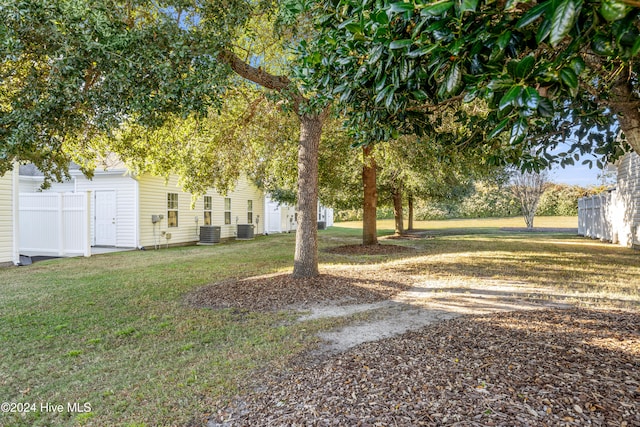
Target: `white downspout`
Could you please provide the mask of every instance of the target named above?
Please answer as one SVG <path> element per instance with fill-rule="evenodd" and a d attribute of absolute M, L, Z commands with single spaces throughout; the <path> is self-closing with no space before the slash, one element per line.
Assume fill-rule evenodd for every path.
<path fill-rule="evenodd" d="M 269 230 L 267 228 L 267 222 L 269 218 L 268 215 L 268 205 L 266 193 L 263 197 L 263 234 L 268 234 Z"/>
<path fill-rule="evenodd" d="M 12 214 L 13 234 L 13 263 L 17 266 L 20 262 L 20 249 L 19 216 L 19 167 L 17 163 L 15 163 L 12 172 L 12 186 L 13 210 Z"/>
<path fill-rule="evenodd" d="M 134 236 L 136 248 L 139 249 L 142 247 L 140 239 L 141 234 L 140 229 L 140 215 L 141 217 L 140 208 L 140 200 L 139 181 L 133 177 L 130 178 L 134 181 L 134 206 L 133 208 L 135 213 L 134 218 Z"/>

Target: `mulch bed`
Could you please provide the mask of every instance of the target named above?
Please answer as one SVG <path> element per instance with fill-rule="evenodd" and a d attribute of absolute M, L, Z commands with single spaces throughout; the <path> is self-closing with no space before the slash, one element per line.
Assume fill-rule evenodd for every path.
<path fill-rule="evenodd" d="M 612 426 L 625 427 L 640 426 L 640 312 L 608 311 L 575 308 L 520 311 L 478 316 L 467 316 L 445 321 L 393 338 L 363 344 L 338 355 L 317 357 L 311 354 L 298 356 L 284 372 L 264 372 L 255 376 L 248 395 L 240 397 L 229 407 L 214 408 L 216 416 L 209 420 L 208 426 L 327 426 L 331 425 L 388 426 Z M 269 311 L 303 307 L 320 303 L 368 303 L 386 300 L 411 286 L 407 276 L 379 266 L 352 268 L 332 268 L 315 279 L 294 279 L 287 273 L 213 284 L 188 295 L 187 302 L 195 306 Z"/>
<path fill-rule="evenodd" d="M 245 309 L 255 311 L 278 311 L 294 306 L 299 309 L 305 306 L 331 302 L 335 304 L 371 303 L 386 300 L 410 287 L 405 278 L 380 268 L 367 269 L 360 266 L 358 269 L 339 271 L 323 274 L 319 277 L 307 279 L 295 279 L 289 274 L 277 274 L 223 282 L 210 285 L 197 290 L 186 297 L 187 303 L 193 306 L 218 309 L 229 308 Z"/>
<path fill-rule="evenodd" d="M 411 230 L 407 231 L 400 235 L 392 235 L 384 237 L 384 239 L 401 240 L 411 240 L 432 239 L 436 237 L 425 230 Z"/>
<path fill-rule="evenodd" d="M 638 313 L 572 309 L 568 310 L 524 311 L 478 316 L 467 316 L 443 322 L 394 338 L 364 344 L 344 353 L 319 362 L 298 366 L 288 376 L 269 379 L 253 394 L 218 412 L 218 418 L 210 421 L 209 426 L 327 426 L 331 425 L 368 426 L 614 426 L 624 427 L 640 426 L 640 317 Z"/>

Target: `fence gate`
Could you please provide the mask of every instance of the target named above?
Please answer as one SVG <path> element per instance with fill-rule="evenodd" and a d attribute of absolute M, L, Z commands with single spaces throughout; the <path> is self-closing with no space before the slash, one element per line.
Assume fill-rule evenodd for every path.
<path fill-rule="evenodd" d="M 611 201 L 611 195 L 607 193 L 579 199 L 578 204 L 579 227 L 578 234 L 583 236 L 611 241 L 612 237 L 612 229 L 608 215 L 609 206 Z"/>
<path fill-rule="evenodd" d="M 72 256 L 76 255 L 90 256 L 91 252 L 89 226 L 90 228 L 89 207 L 89 192 L 84 193 L 20 193 L 19 198 L 19 244 L 20 254 L 27 255 Z"/>

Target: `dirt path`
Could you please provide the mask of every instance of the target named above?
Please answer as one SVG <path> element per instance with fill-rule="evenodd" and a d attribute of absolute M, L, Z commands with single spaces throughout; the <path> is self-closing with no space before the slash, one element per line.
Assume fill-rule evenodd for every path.
<path fill-rule="evenodd" d="M 418 283 L 411 288 L 398 294 L 389 300 L 375 303 L 345 305 L 321 304 L 303 308 L 311 312 L 300 317 L 300 321 L 331 317 L 342 317 L 360 313 L 368 313 L 367 320 L 358 322 L 340 329 L 321 333 L 319 337 L 326 343 L 317 351 L 318 355 L 330 355 L 345 351 L 360 344 L 400 335 L 408 331 L 418 330 L 427 325 L 468 314 L 476 315 L 518 310 L 529 310 L 547 308 L 567 308 L 571 305 L 547 301 L 534 301 L 525 299 L 521 296 L 540 295 L 544 290 L 519 285 L 493 283 L 485 288 L 473 287 L 452 288 L 449 283 L 436 281 Z"/>

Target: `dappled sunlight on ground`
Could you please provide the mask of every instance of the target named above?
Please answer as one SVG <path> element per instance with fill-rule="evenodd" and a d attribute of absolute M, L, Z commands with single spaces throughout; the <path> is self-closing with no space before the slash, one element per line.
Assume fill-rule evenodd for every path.
<path fill-rule="evenodd" d="M 578 303 L 593 305 L 603 304 L 621 307 L 637 307 L 640 303 L 640 265 L 637 251 L 593 241 L 568 234 L 520 233 L 461 235 L 439 235 L 434 238 L 427 233 L 425 239 L 395 239 L 394 243 L 411 247 L 416 251 L 396 254 L 393 259 L 376 260 L 363 257 L 351 257 L 345 264 L 351 262 L 360 263 L 376 262 L 379 267 L 406 277 L 414 286 L 427 288 L 431 293 L 426 299 L 466 299 L 471 292 L 474 298 L 511 298 Z M 333 258 L 333 262 L 342 264 L 339 258 Z"/>
<path fill-rule="evenodd" d="M 537 241 L 543 243 L 547 243 L 560 245 L 575 246 L 583 246 L 598 247 L 609 250 L 613 247 L 610 243 L 604 242 L 597 240 L 593 240 L 586 238 L 578 238 L 574 240 L 546 239 L 538 239 Z M 627 249 L 620 247 L 619 249 L 623 251 Z"/>
<path fill-rule="evenodd" d="M 457 254 L 453 256 L 438 256 L 436 260 L 425 257 L 394 265 L 397 270 L 412 276 L 413 280 L 423 283 L 435 292 L 442 292 L 454 290 L 455 293 L 468 292 L 472 289 L 485 294 L 490 290 L 503 295 L 512 295 L 526 298 L 565 299 L 595 298 L 608 299 L 615 304 L 639 303 L 640 298 L 638 281 L 629 280 L 628 272 L 620 272 L 619 267 L 608 265 L 605 259 L 601 260 L 602 265 L 595 268 L 592 262 L 585 261 L 580 264 L 569 258 L 559 258 L 549 254 L 539 254 L 515 258 L 506 254 Z"/>

